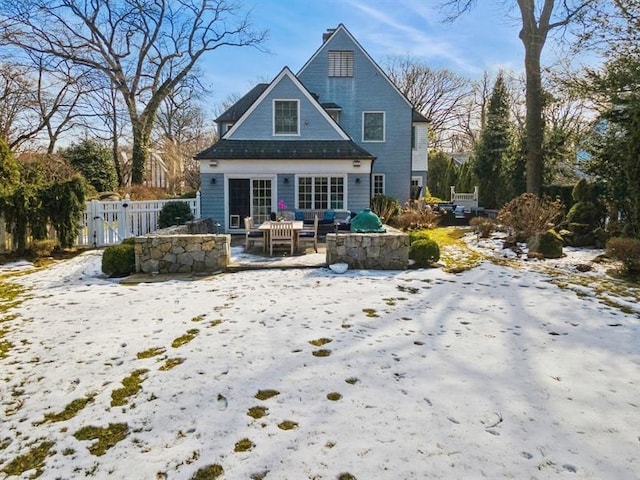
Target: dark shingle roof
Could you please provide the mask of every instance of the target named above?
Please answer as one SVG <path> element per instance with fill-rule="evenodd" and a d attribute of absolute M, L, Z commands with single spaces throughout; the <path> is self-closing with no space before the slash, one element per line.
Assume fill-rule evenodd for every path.
<path fill-rule="evenodd" d="M 264 91 L 268 88 L 269 84 L 263 83 L 257 85 L 246 94 L 218 117 L 215 121 L 218 123 L 235 123 L 245 113 Z"/>
<path fill-rule="evenodd" d="M 429 121 L 426 117 L 419 112 L 414 109 L 412 112 L 412 122 L 423 122 L 428 123 Z"/>
<path fill-rule="evenodd" d="M 276 140 L 230 140 L 222 139 L 207 149 L 197 154 L 195 159 L 323 159 L 374 159 L 374 156 L 350 140 L 296 140 L 288 141 Z"/>

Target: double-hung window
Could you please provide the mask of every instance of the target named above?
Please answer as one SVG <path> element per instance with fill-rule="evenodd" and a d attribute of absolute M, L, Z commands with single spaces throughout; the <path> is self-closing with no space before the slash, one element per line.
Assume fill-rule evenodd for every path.
<path fill-rule="evenodd" d="M 300 176 L 298 179 L 298 208 L 303 209 L 311 209 L 322 210 L 331 209 L 340 210 L 344 209 L 345 191 L 345 178 L 342 176 L 331 176 L 327 177 L 323 176 Z"/>
<path fill-rule="evenodd" d="M 299 104 L 298 100 L 274 100 L 273 109 L 274 114 L 273 121 L 273 129 L 275 135 L 298 135 L 299 131 Z"/>
<path fill-rule="evenodd" d="M 372 179 L 372 196 L 380 195 L 384 195 L 385 191 L 385 178 L 384 174 L 373 174 Z"/>
<path fill-rule="evenodd" d="M 368 142 L 385 142 L 385 116 L 384 112 L 363 112 L 363 141 Z"/>

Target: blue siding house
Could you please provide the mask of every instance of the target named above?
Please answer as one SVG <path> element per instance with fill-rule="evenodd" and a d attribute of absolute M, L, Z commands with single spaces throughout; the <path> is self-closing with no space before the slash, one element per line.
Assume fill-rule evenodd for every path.
<path fill-rule="evenodd" d="M 384 194 L 403 202 L 416 195 L 426 183 L 427 165 L 427 120 L 413 109 L 410 103 L 343 25 L 324 33 L 322 45 L 295 76 L 286 66 L 271 83 L 257 85 L 216 120 L 220 140 L 196 156 L 200 162 L 202 214 L 221 224 L 226 232 L 242 231 L 244 216 L 252 216 L 256 222 L 265 221 L 283 201 L 289 210 L 334 210 L 338 219 L 349 210 L 358 211 L 369 206 L 373 195 Z"/>

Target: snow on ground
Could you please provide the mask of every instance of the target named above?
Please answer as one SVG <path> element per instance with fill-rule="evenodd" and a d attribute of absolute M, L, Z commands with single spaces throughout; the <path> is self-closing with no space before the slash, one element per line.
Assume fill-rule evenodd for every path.
<path fill-rule="evenodd" d="M 11 461 L 44 441 L 54 442 L 40 479 L 191 479 L 199 468 L 217 463 L 224 468 L 224 479 L 336 479 L 345 472 L 358 479 L 516 478 L 637 479 L 640 468 L 640 308 L 625 312 L 601 301 L 586 286 L 581 294 L 555 284 L 549 272 L 486 263 L 458 275 L 435 269 L 394 272 L 351 271 L 339 276 L 325 268 L 247 271 L 195 280 L 124 285 L 100 275 L 101 253 L 93 251 L 31 274 L 4 279 L 28 287 L 22 303 L 2 314 L 5 339 L 15 345 L 1 361 L 0 479 Z M 78 440 L 72 435 L 85 426 L 103 427 L 124 422 L 129 434 L 99 457 L 89 452 L 92 441 Z M 123 406 L 111 406 L 112 394 L 126 377 L 144 368 L 142 389 Z M 61 413 L 70 402 L 93 395 L 93 401 L 68 420 L 42 423 L 46 414 Z M 254 420 L 246 412 L 255 405 L 267 408 L 267 416 Z M 264 401 L 254 398 L 258 390 L 275 389 L 280 394 Z M 234 445 L 245 438 L 254 446 L 247 452 L 234 452 Z M 157 357 L 138 359 L 138 353 L 163 348 Z M 179 347 L 171 344 L 189 332 L 193 338 Z M 171 358 L 184 360 L 171 369 L 161 369 Z M 583 261 L 565 259 L 567 279 L 573 274 L 569 266 Z M 283 431 L 278 425 L 287 420 L 298 425 Z M 330 393 L 341 394 L 338 400 L 327 399 Z"/>

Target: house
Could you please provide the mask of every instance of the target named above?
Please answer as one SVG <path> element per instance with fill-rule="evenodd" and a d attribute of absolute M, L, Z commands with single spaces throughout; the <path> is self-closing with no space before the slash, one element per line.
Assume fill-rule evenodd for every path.
<path fill-rule="evenodd" d="M 259 84 L 216 119 L 220 140 L 194 157 L 200 162 L 202 214 L 221 224 L 224 231 L 233 233 L 244 228 L 243 217 L 252 216 L 256 222 L 264 221 L 284 203 L 288 210 L 309 211 L 335 210 L 338 218 L 349 210 L 356 211 L 369 207 L 372 196 L 383 193 L 403 202 L 411 197 L 412 188 L 426 185 L 427 163 L 427 119 L 413 110 L 410 103 L 343 25 L 323 34 L 323 43 L 296 75 L 287 66 L 268 84 Z"/>

